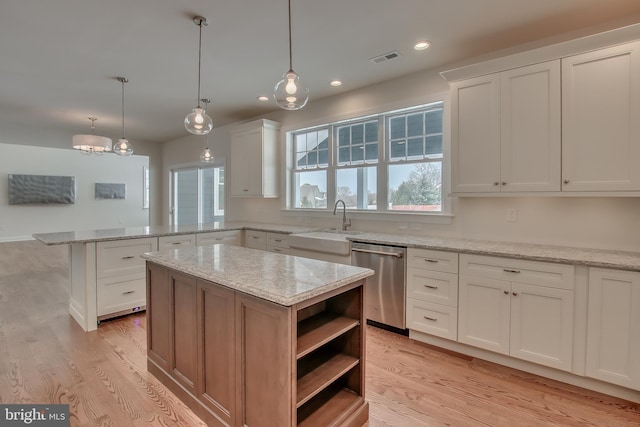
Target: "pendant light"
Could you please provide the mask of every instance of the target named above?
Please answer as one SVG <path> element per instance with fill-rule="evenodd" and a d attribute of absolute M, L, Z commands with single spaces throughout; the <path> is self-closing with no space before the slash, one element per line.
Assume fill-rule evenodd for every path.
<path fill-rule="evenodd" d="M 208 132 L 205 136 L 205 147 L 202 152 L 200 156 L 200 161 L 203 163 L 209 164 L 213 163 L 215 159 L 213 154 L 208 147 Z M 211 99 L 204 98 L 200 100 L 205 104 L 205 114 L 210 100 Z"/>
<path fill-rule="evenodd" d="M 304 86 L 300 80 L 300 78 L 294 71 L 292 65 L 292 52 L 291 29 L 291 0 L 288 0 L 289 30 L 289 71 L 284 74 L 283 80 L 279 81 L 275 87 L 274 92 L 274 97 L 278 106 L 286 110 L 297 110 L 302 108 L 307 104 L 309 93 L 309 89 Z"/>
<path fill-rule="evenodd" d="M 186 116 L 184 122 L 185 129 L 191 134 L 200 135 L 204 135 L 210 132 L 213 126 L 212 119 L 206 114 L 205 110 L 201 108 L 200 103 L 201 61 L 202 27 L 208 25 L 206 18 L 201 16 L 197 16 L 192 19 L 194 23 L 199 26 L 199 48 L 198 71 L 198 88 L 197 107 L 194 108 L 191 113 Z"/>
<path fill-rule="evenodd" d="M 113 147 L 113 151 L 117 154 L 121 156 L 130 156 L 133 152 L 133 147 L 131 143 L 126 139 L 125 134 L 125 124 L 124 117 L 125 119 L 124 104 L 124 84 L 129 82 L 126 77 L 117 77 L 117 80 L 121 82 L 122 86 L 122 137 L 118 141 Z"/>
<path fill-rule="evenodd" d="M 89 155 L 93 153 L 97 155 L 102 155 L 106 152 L 111 151 L 112 145 L 112 140 L 109 138 L 93 134 L 95 130 L 95 121 L 98 119 L 94 117 L 88 117 L 91 122 L 91 128 L 92 134 L 86 134 L 73 135 L 72 140 L 72 144 L 73 148 L 79 150 L 82 154 Z"/>

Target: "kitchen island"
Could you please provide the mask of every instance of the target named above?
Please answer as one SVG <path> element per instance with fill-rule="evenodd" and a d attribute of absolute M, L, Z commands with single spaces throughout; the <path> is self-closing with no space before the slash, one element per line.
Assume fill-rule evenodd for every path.
<path fill-rule="evenodd" d="M 364 400 L 365 358 L 365 336 L 363 304 L 365 278 L 373 274 L 373 270 L 226 245 L 216 245 L 142 254 L 147 261 L 147 287 L 148 369 L 210 425 L 231 426 L 360 426 L 368 420 L 368 403 Z"/>

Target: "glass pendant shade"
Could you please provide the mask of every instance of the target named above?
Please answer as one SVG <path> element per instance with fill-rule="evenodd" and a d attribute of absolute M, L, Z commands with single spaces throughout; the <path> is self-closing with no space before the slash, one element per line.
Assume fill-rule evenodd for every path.
<path fill-rule="evenodd" d="M 304 86 L 301 81 L 299 76 L 292 70 L 289 70 L 283 77 L 283 79 L 276 84 L 274 91 L 274 98 L 278 106 L 287 110 L 297 110 L 303 108 L 306 104 L 309 98 L 309 89 Z"/>
<path fill-rule="evenodd" d="M 97 155 L 101 155 L 112 150 L 112 141 L 110 138 L 89 134 L 81 134 L 79 135 L 73 135 L 72 140 L 72 144 L 73 148 L 79 150 L 83 154 L 89 155 L 93 153 Z"/>
<path fill-rule="evenodd" d="M 131 143 L 126 139 L 124 138 L 120 138 L 117 143 L 113 146 L 113 152 L 121 156 L 129 156 L 133 154 L 133 147 Z"/>
<path fill-rule="evenodd" d="M 203 163 L 213 163 L 215 159 L 213 154 L 209 149 L 208 147 L 205 147 L 200 156 L 200 161 Z"/>
<path fill-rule="evenodd" d="M 184 124 L 186 130 L 190 133 L 196 135 L 206 135 L 212 130 L 213 126 L 212 119 L 206 114 L 205 110 L 199 107 L 197 107 L 192 110 L 192 112 L 185 117 Z"/>

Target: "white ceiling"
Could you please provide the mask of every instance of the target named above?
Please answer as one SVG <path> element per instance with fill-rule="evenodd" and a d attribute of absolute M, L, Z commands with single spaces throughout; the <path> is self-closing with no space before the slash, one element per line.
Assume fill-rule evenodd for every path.
<path fill-rule="evenodd" d="M 288 69 L 287 0 L 0 0 L 0 142 L 68 147 L 72 134 L 89 132 L 89 115 L 98 117 L 96 133 L 116 139 L 120 136 L 121 88 L 116 76 L 126 76 L 126 134 L 131 141 L 162 142 L 187 135 L 182 123 L 184 116 L 196 105 L 197 92 L 198 28 L 191 19 L 197 14 L 206 17 L 210 25 L 203 27 L 202 96 L 213 99 L 208 109 L 216 127 L 276 110 L 275 102 L 260 103 L 257 95 L 271 95 L 274 85 Z M 588 28 L 604 30 L 640 21 L 640 0 L 292 0 L 293 66 L 310 89 L 310 102 L 420 70 L 446 67 L 488 53 L 568 33 L 580 35 Z M 369 59 L 397 49 L 401 57 L 381 64 L 373 64 Z M 412 46 L 419 39 L 429 39 L 434 45 L 424 52 L 413 51 Z M 335 78 L 345 81 L 341 88 L 332 88 L 327 83 Z"/>

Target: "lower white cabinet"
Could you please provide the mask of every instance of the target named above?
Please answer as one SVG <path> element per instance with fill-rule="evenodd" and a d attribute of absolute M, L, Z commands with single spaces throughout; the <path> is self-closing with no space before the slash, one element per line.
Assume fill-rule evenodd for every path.
<path fill-rule="evenodd" d="M 587 376 L 640 391 L 640 273 L 596 268 L 589 268 L 589 291 L 586 372 Z"/>
<path fill-rule="evenodd" d="M 263 231 L 249 230 L 244 230 L 244 247 L 262 250 L 266 250 L 267 244 L 267 233 Z"/>
<path fill-rule="evenodd" d="M 266 250 L 270 252 L 280 253 L 285 254 L 290 254 L 290 249 L 289 244 L 288 235 L 285 234 L 268 232 L 266 236 L 267 241 Z"/>
<path fill-rule="evenodd" d="M 290 250 L 288 238 L 288 234 L 261 231 L 251 230 L 245 230 L 244 241 L 244 246 L 248 248 L 258 249 L 278 253 L 289 254 Z"/>
<path fill-rule="evenodd" d="M 210 232 L 204 233 L 200 233 L 196 235 L 196 246 L 203 246 L 210 245 L 225 244 L 237 246 L 241 246 L 241 242 L 242 232 L 238 230 L 234 230 L 230 231 Z"/>
<path fill-rule="evenodd" d="M 102 320 L 119 315 L 142 309 L 146 307 L 146 280 L 145 261 L 139 256 L 145 252 L 152 252 L 158 250 L 157 238 L 141 238 L 135 239 L 97 242 L 96 249 L 96 313 L 98 320 Z"/>
<path fill-rule="evenodd" d="M 181 234 L 177 235 L 162 236 L 158 238 L 158 250 L 177 249 L 185 247 L 191 247 L 196 246 L 196 234 Z"/>
<path fill-rule="evenodd" d="M 471 255 L 460 255 L 458 338 L 460 342 L 565 371 L 571 371 L 573 351 L 574 266 Z"/>

